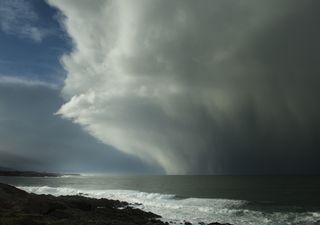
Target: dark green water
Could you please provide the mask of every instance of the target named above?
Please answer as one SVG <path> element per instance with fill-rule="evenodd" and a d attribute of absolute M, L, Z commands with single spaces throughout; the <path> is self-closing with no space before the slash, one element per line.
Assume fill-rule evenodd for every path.
<path fill-rule="evenodd" d="M 172 194 L 182 197 L 213 198 L 239 199 L 244 200 L 254 200 L 299 203 L 312 204 L 316 204 L 320 203 L 320 177 L 316 176 L 85 176 L 81 177 L 44 178 L 7 177 L 0 177 L 0 182 L 8 183 L 17 186 L 45 186 L 59 187 L 64 186 L 83 189 L 116 189 L 135 190 L 139 191 Z"/>

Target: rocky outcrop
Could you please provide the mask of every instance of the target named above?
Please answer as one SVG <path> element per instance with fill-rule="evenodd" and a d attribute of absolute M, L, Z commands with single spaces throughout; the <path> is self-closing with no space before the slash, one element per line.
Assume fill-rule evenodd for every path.
<path fill-rule="evenodd" d="M 0 184 L 0 224 L 3 225 L 83 225 L 105 225 L 109 224 L 120 225 L 128 224 L 132 225 L 139 224 L 163 224 L 162 222 L 154 220 L 159 217 L 159 216 L 150 212 L 145 212 L 141 210 L 129 207 L 127 203 L 113 200 L 88 198 L 81 196 L 66 196 L 56 197 L 49 195 L 37 195 L 28 193 L 11 186 L 4 184 Z"/>
<path fill-rule="evenodd" d="M 15 176 L 32 177 L 58 177 L 63 175 L 65 174 L 55 173 L 43 172 L 27 171 L 23 171 L 5 170 L 0 170 L 0 176 Z"/>
<path fill-rule="evenodd" d="M 163 225 L 167 224 L 158 220 L 159 216 L 153 213 L 144 211 L 130 207 L 128 203 L 115 200 L 89 198 L 81 196 L 64 196 L 56 197 L 49 195 L 42 195 L 30 194 L 12 186 L 0 183 L 0 224 L 3 225 Z"/>
<path fill-rule="evenodd" d="M 59 173 L 45 172 L 27 171 L 22 171 L 6 169 L 2 167 L 0 167 L 0 176 L 10 176 L 10 177 L 14 176 L 25 177 L 52 177 L 69 176 L 81 176 L 80 174 L 72 173 Z"/>

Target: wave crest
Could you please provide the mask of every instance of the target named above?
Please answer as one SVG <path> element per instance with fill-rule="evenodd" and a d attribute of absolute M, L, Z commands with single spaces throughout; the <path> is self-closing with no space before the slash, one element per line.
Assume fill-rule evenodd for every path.
<path fill-rule="evenodd" d="M 125 201 L 137 208 L 155 213 L 162 216 L 165 221 L 175 221 L 177 224 L 185 220 L 189 221 L 195 224 L 201 222 L 209 223 L 214 222 L 226 223 L 242 225 L 253 224 L 265 225 L 300 224 L 316 224 L 320 219 L 320 212 L 288 212 L 282 211 L 264 212 L 257 210 L 245 208 L 247 201 L 220 199 L 188 198 L 183 199 L 179 198 L 175 195 L 170 194 L 152 193 L 143 192 L 132 190 L 84 190 L 66 187 L 32 186 L 24 186 L 19 188 L 28 192 L 39 194 L 50 194 L 55 196 L 66 195 L 82 195 L 93 198 L 104 198 Z"/>

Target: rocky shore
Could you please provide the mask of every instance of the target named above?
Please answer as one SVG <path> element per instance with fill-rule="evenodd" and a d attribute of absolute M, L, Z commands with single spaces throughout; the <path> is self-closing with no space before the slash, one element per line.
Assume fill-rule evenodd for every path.
<path fill-rule="evenodd" d="M 10 177 L 14 176 L 31 177 L 58 177 L 66 175 L 79 176 L 81 175 L 79 174 L 69 174 L 57 173 L 45 172 L 27 171 L 23 171 L 9 170 L 3 171 L 5 170 L 0 170 L 0 176 L 10 176 Z"/>
<path fill-rule="evenodd" d="M 41 195 L 31 194 L 9 185 L 0 183 L 0 224 L 3 225 L 163 225 L 168 224 L 159 220 L 160 216 L 150 212 L 145 212 L 141 210 L 130 207 L 127 203 L 114 200 L 102 199 L 94 199 L 81 196 L 64 196 L 56 197 L 49 195 Z M 224 225 L 217 223 L 213 223 L 209 225 Z M 191 223 L 185 222 L 186 225 Z"/>

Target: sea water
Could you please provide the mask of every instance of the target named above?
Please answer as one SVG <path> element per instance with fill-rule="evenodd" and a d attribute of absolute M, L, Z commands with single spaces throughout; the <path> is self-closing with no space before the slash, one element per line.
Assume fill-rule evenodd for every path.
<path fill-rule="evenodd" d="M 267 176 L 121 176 L 84 175 L 80 176 L 51 177 L 41 178 L 13 177 L 0 177 L 0 182 L 11 184 L 29 192 L 40 194 L 63 195 L 82 195 L 95 198 L 103 198 L 114 199 L 129 202 L 135 207 L 161 215 L 165 221 L 170 221 L 174 223 L 180 223 L 184 221 L 189 221 L 195 224 L 202 222 L 208 223 L 213 222 L 229 223 L 237 225 L 262 225 L 266 224 L 275 225 L 283 225 L 287 224 L 298 225 L 306 225 L 319 224 L 320 218 L 320 177 L 313 177 L 279 176 L 275 177 Z"/>

